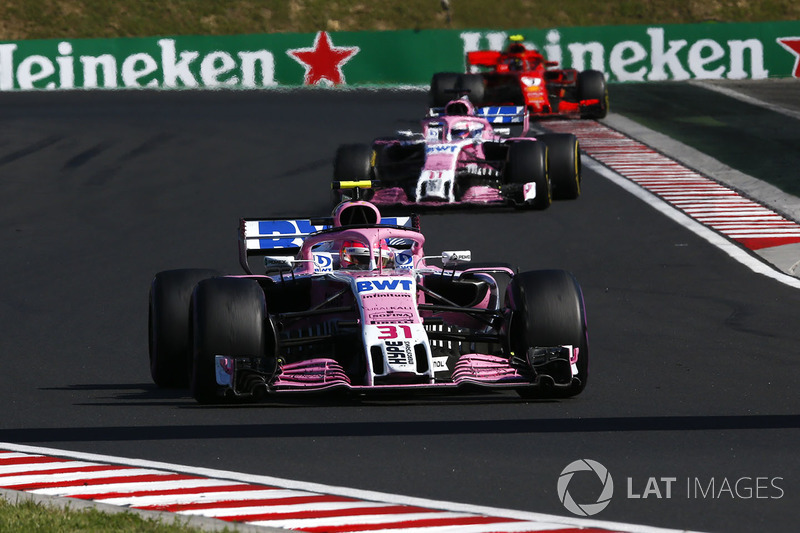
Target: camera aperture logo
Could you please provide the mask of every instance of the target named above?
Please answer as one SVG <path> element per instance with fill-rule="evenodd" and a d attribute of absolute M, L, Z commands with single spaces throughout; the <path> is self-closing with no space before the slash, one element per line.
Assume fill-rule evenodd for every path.
<path fill-rule="evenodd" d="M 612 477 L 606 468 L 598 462 L 590 459 L 579 459 L 566 466 L 559 476 L 557 487 L 557 492 L 560 500 L 567 510 L 576 515 L 583 516 L 591 516 L 600 512 L 608 506 L 613 495 L 614 486 Z M 573 498 L 568 489 L 570 483 L 577 472 L 593 472 L 602 484 L 602 491 L 595 502 L 585 503 L 577 503 Z"/>

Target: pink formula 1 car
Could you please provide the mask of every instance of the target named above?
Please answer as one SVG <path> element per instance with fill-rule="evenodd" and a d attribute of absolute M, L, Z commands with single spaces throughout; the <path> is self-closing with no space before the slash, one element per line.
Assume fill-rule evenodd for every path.
<path fill-rule="evenodd" d="M 150 289 L 149 318 L 150 369 L 154 382 L 161 387 L 190 386 L 194 398 L 203 403 L 261 399 L 294 393 L 340 390 L 363 394 L 381 391 L 451 390 L 461 388 L 512 389 L 524 397 L 570 397 L 582 392 L 588 376 L 588 342 L 584 304 L 580 287 L 572 275 L 560 269 L 516 273 L 506 265 L 471 264 L 468 251 L 449 251 L 426 257 L 417 217 L 383 219 L 375 205 L 361 201 L 340 204 L 329 219 L 242 219 L 240 233 L 240 260 L 247 275 L 222 275 L 211 270 L 193 269 L 164 271 L 156 274 Z M 260 274 L 250 271 L 254 256 L 260 258 Z M 427 264 L 434 257 L 442 266 Z"/>
<path fill-rule="evenodd" d="M 548 134 L 535 136 L 528 131 L 527 110 L 522 106 L 474 108 L 466 97 L 449 102 L 444 108 L 432 108 L 421 124 L 421 132 L 400 131 L 394 136 L 375 139 L 371 145 L 349 144 L 340 146 L 335 156 L 333 178 L 334 203 L 352 198 L 348 189 L 340 184 L 354 181 L 369 186 L 365 198 L 379 206 L 406 205 L 444 206 L 463 205 L 511 205 L 524 208 L 546 209 L 553 199 L 575 199 L 580 195 L 581 167 L 578 140 L 573 134 Z M 519 129 L 518 136 L 511 136 L 512 128 Z"/>

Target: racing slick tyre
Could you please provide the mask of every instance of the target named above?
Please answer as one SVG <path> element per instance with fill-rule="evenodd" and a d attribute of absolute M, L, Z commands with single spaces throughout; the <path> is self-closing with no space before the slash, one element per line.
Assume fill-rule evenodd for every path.
<path fill-rule="evenodd" d="M 538 141 L 513 142 L 509 147 L 504 175 L 506 183 L 511 185 L 513 196 L 512 200 L 520 207 L 529 207 L 540 210 L 548 208 L 552 201 L 552 193 L 548 165 L 548 149 L 545 143 Z M 535 183 L 536 191 L 534 199 L 528 202 L 524 201 L 523 185 L 530 182 Z"/>
<path fill-rule="evenodd" d="M 460 76 L 460 73 L 444 72 L 439 73 L 435 73 L 432 78 L 429 91 L 429 107 L 434 108 L 439 107 L 443 107 L 451 100 L 458 98 L 455 92 L 456 84 Z"/>
<path fill-rule="evenodd" d="M 586 100 L 599 100 L 599 105 L 582 108 L 581 113 L 581 118 L 590 119 L 600 119 L 606 117 L 609 106 L 609 99 L 607 86 L 604 74 L 596 70 L 588 70 L 578 73 L 577 87 L 578 97 L 579 101 Z"/>
<path fill-rule="evenodd" d="M 180 269 L 160 272 L 156 274 L 151 284 L 149 295 L 148 334 L 150 373 L 155 384 L 161 388 L 188 387 L 191 366 L 190 303 L 192 292 L 199 281 L 221 275 L 218 271 L 203 269 Z"/>
<path fill-rule="evenodd" d="M 547 134 L 536 137 L 538 139 L 544 141 L 548 148 L 549 166 L 549 173 L 552 184 L 553 198 L 559 200 L 569 200 L 578 198 L 581 191 L 581 164 L 578 138 L 572 134 Z"/>
<path fill-rule="evenodd" d="M 479 107 L 483 105 L 485 94 L 485 87 L 483 77 L 479 74 L 462 74 L 458 79 L 456 86 L 456 90 L 464 92 L 475 107 Z M 459 95 L 455 95 L 450 99 L 454 99 Z"/>
<path fill-rule="evenodd" d="M 512 279 L 507 291 L 507 303 L 511 311 L 510 322 L 507 327 L 509 346 L 517 357 L 531 359 L 528 355 L 534 347 L 554 347 L 569 345 L 578 348 L 577 373 L 569 384 L 558 387 L 546 387 L 533 391 L 529 389 L 519 389 L 519 394 L 524 397 L 540 397 L 561 398 L 575 396 L 585 388 L 588 376 L 588 340 L 584 301 L 580 286 L 572 274 L 563 270 L 540 270 L 520 273 Z M 550 370 L 559 370 L 568 377 L 571 372 L 566 368 L 567 361 L 562 359 L 556 362 L 558 368 L 549 367 Z M 548 366 L 538 374 L 547 374 Z"/>
<path fill-rule="evenodd" d="M 361 144 L 347 144 L 339 147 L 335 155 L 333 177 L 333 181 L 366 181 L 372 179 L 372 162 L 373 151 L 371 145 Z M 336 205 L 341 201 L 347 199 L 353 199 L 350 195 L 336 189 L 332 189 L 333 198 L 333 204 Z"/>
<path fill-rule="evenodd" d="M 462 74 L 458 79 L 456 85 L 456 89 L 464 92 L 475 107 L 479 107 L 483 105 L 484 96 L 486 92 L 486 88 L 483 83 L 483 77 L 479 74 Z"/>
<path fill-rule="evenodd" d="M 200 282 L 192 297 L 192 322 L 193 360 L 190 385 L 193 397 L 200 403 L 218 403 L 226 401 L 222 388 L 216 382 L 216 355 L 247 356 L 258 358 L 264 357 L 266 352 L 266 325 L 267 316 L 265 296 L 257 282 L 248 279 L 221 277 Z"/>

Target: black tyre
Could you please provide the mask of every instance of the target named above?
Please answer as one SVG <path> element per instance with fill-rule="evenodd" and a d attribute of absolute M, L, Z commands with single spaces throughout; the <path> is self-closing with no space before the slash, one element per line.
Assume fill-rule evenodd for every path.
<path fill-rule="evenodd" d="M 588 70 L 578 73 L 577 88 L 578 96 L 579 100 L 599 100 L 599 105 L 587 107 L 581 111 L 581 118 L 592 119 L 600 119 L 606 117 L 609 107 L 609 99 L 606 81 L 603 73 L 595 70 Z"/>
<path fill-rule="evenodd" d="M 549 168 L 549 173 L 552 184 L 553 198 L 559 200 L 568 200 L 578 198 L 581 192 L 581 175 L 582 171 L 578 138 L 572 134 L 547 134 L 536 137 L 540 140 L 544 141 L 548 148 Z"/>
<path fill-rule="evenodd" d="M 216 355 L 264 357 L 266 353 L 266 330 L 267 313 L 264 292 L 254 280 L 221 277 L 204 281 L 198 284 L 192 297 L 192 316 L 193 360 L 191 378 L 191 393 L 199 403 L 217 403 L 225 401 L 216 380 L 215 363 Z"/>
<path fill-rule="evenodd" d="M 372 179 L 373 151 L 371 146 L 364 144 L 348 144 L 338 147 L 334 162 L 333 181 L 359 181 Z M 332 189 L 332 201 L 334 205 L 345 199 L 350 199 L 336 189 Z"/>
<path fill-rule="evenodd" d="M 504 174 L 505 180 L 508 184 L 516 184 L 520 190 L 514 192 L 517 204 L 522 207 L 531 207 L 535 209 L 546 209 L 552 203 L 552 193 L 548 165 L 548 154 L 547 145 L 540 141 L 523 141 L 513 143 L 509 146 Z M 524 202 L 524 198 L 521 185 L 533 181 L 536 185 L 536 194 L 534 200 L 528 203 Z"/>
<path fill-rule="evenodd" d="M 577 374 L 571 385 L 557 388 L 544 392 L 547 397 L 569 397 L 579 394 L 585 387 L 588 379 L 589 359 L 587 327 L 583 297 L 579 284 L 571 273 L 561 270 L 542 270 L 520 273 L 514 277 L 508 287 L 507 302 L 512 313 L 508 330 L 509 347 L 517 356 L 523 357 L 531 347 L 552 347 L 564 345 L 571 345 L 578 348 Z M 521 395 L 526 396 L 526 392 L 520 391 Z"/>
<path fill-rule="evenodd" d="M 467 95 L 470 101 L 476 107 L 482 106 L 485 98 L 485 86 L 483 78 L 480 74 L 462 74 L 457 81 L 456 88 L 458 90 L 464 91 Z M 450 99 L 454 99 L 458 95 L 453 95 Z"/>
<path fill-rule="evenodd" d="M 149 360 L 151 377 L 156 385 L 163 388 L 188 387 L 191 366 L 190 305 L 191 293 L 199 281 L 221 275 L 218 271 L 203 269 L 181 269 L 161 272 L 155 276 L 151 284 L 149 294 L 148 332 L 149 342 Z"/>
<path fill-rule="evenodd" d="M 444 107 L 448 102 L 456 97 L 454 90 L 460 75 L 459 73 L 444 72 L 442 73 L 435 73 L 432 78 L 429 93 L 429 107 Z"/>

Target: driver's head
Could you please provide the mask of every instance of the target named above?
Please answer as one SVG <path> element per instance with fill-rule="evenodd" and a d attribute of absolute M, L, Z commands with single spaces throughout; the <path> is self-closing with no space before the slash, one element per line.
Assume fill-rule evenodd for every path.
<path fill-rule="evenodd" d="M 507 53 L 524 53 L 526 50 L 524 43 L 524 36 L 519 34 L 509 36 L 509 43 L 507 49 L 506 48 Z"/>
<path fill-rule="evenodd" d="M 368 270 L 371 265 L 369 248 L 365 243 L 357 241 L 345 241 L 342 245 L 339 256 L 340 268 L 347 269 L 364 270 Z M 380 266 L 383 268 L 394 268 L 394 254 L 382 240 L 378 247 L 373 249 L 373 256 L 375 260 L 375 267 Z"/>
<path fill-rule="evenodd" d="M 451 139 L 464 139 L 469 136 L 470 132 L 469 128 L 465 124 L 464 126 L 454 127 L 451 131 Z"/>

